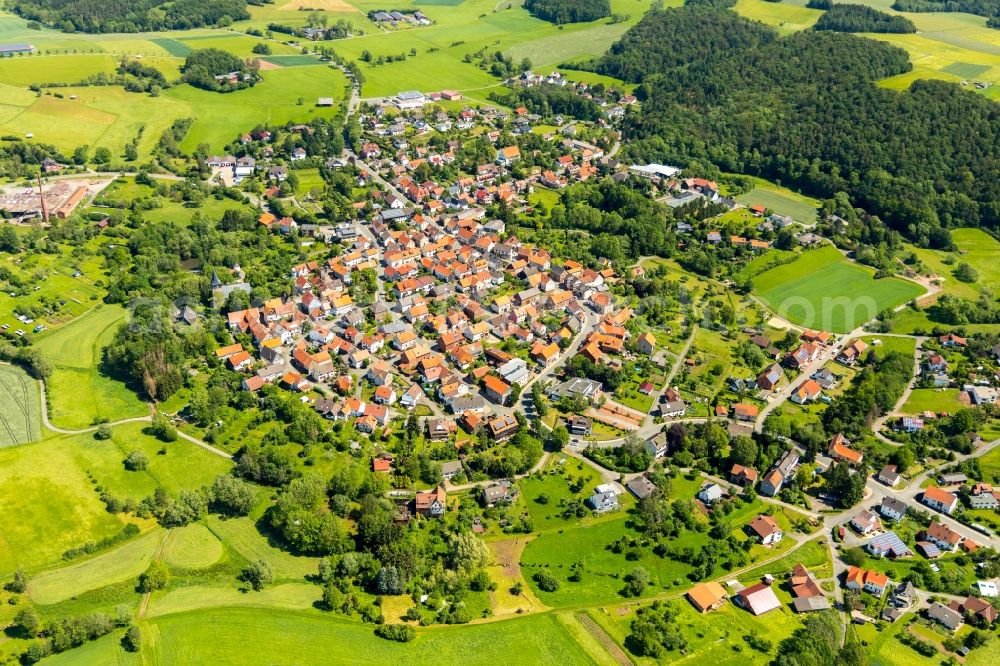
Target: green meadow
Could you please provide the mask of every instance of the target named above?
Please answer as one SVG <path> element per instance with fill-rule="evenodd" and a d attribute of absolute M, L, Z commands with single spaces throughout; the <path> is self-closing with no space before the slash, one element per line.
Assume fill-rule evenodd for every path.
<path fill-rule="evenodd" d="M 102 373 L 99 368 L 102 349 L 111 342 L 117 329 L 126 320 L 127 312 L 120 306 L 102 305 L 43 338 L 35 345 L 53 365 L 54 371 L 46 383 L 50 406 L 49 415 L 53 425 L 73 429 L 87 428 L 97 422 L 144 416 L 148 414 L 148 409 L 134 392 L 124 384 Z"/>
<path fill-rule="evenodd" d="M 900 305 L 924 292 L 923 288 L 914 283 L 894 278 L 875 280 L 871 269 L 850 262 L 834 247 L 826 245 L 817 249 L 803 251 L 796 261 L 763 272 L 753 277 L 754 291 L 768 307 L 781 316 L 798 325 L 820 329 L 836 333 L 845 333 L 866 322 L 884 310 Z"/>
<path fill-rule="evenodd" d="M 518 664 L 590 664 L 594 662 L 551 615 L 539 615 L 496 623 L 420 630 L 415 641 L 404 645 L 374 637 L 371 626 L 334 620 L 315 611 L 306 613 L 277 610 L 259 611 L 231 608 L 169 615 L 149 622 L 151 640 L 143 648 L 143 656 L 164 665 L 201 663 L 224 664 L 273 664 L 273 655 L 281 655 L 284 663 L 332 663 L 371 664 L 436 662 L 492 665 L 508 657 L 511 647 L 517 645 Z M 268 645 L 267 656 L 256 650 L 257 645 Z"/>
<path fill-rule="evenodd" d="M 755 187 L 749 191 L 736 197 L 739 202 L 748 205 L 762 205 L 778 214 L 791 216 L 795 221 L 808 225 L 814 223 L 817 219 L 818 200 L 795 192 L 760 178 L 754 178 Z"/>

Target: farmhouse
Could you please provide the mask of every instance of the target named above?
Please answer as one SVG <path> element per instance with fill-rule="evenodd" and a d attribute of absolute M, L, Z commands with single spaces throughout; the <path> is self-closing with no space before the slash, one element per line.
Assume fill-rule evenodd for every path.
<path fill-rule="evenodd" d="M 726 594 L 722 585 L 717 582 L 712 581 L 697 585 L 689 590 L 686 595 L 691 604 L 701 613 L 705 613 L 718 608 L 724 604 L 726 600 Z"/>

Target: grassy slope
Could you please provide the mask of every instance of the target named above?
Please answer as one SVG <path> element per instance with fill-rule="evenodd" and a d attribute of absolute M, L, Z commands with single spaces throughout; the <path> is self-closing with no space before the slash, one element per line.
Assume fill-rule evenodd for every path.
<path fill-rule="evenodd" d="M 758 275 L 754 279 L 755 291 L 767 305 L 783 316 L 798 324 L 839 333 L 847 332 L 887 308 L 901 304 L 923 292 L 920 286 L 898 279 L 874 280 L 870 269 L 851 263 L 830 245 L 815 250 L 805 251 L 795 262 L 777 267 Z M 847 298 L 846 307 L 831 299 Z"/>
<path fill-rule="evenodd" d="M 54 371 L 47 383 L 51 407 L 49 416 L 54 425 L 74 429 L 87 427 L 99 419 L 111 421 L 146 415 L 149 411 L 136 394 L 123 384 L 102 374 L 98 369 L 102 349 L 112 341 L 115 332 L 125 319 L 126 311 L 119 306 L 102 306 L 44 337 L 35 345 L 53 363 Z"/>

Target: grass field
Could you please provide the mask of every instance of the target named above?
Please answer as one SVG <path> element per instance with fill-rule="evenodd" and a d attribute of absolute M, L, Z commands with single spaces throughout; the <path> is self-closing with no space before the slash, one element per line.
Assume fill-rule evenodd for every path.
<path fill-rule="evenodd" d="M 321 589 L 313 583 L 284 583 L 263 589 L 261 592 L 249 594 L 233 587 L 186 586 L 171 590 L 154 598 L 150 603 L 148 617 L 157 617 L 197 610 L 216 608 L 252 607 L 261 609 L 266 615 L 267 609 L 297 610 L 304 611 L 311 609 L 321 596 Z"/>
<path fill-rule="evenodd" d="M 148 625 L 150 640 L 142 649 L 145 659 L 162 665 L 203 663 L 222 664 L 270 664 L 275 662 L 256 646 L 267 645 L 267 655 L 281 655 L 281 663 L 347 663 L 356 664 L 427 663 L 436 662 L 492 665 L 509 657 L 512 646 L 517 646 L 518 664 L 591 664 L 595 663 L 552 615 L 538 615 L 497 623 L 422 630 L 415 641 L 404 645 L 374 637 L 371 626 L 334 620 L 315 611 L 306 613 L 275 610 L 227 609 L 174 614 L 156 619 Z M 107 661 L 111 655 L 109 646 L 103 659 Z"/>
<path fill-rule="evenodd" d="M 69 548 L 113 535 L 123 527 L 122 520 L 106 511 L 85 472 L 75 458 L 76 450 L 62 439 L 53 439 L 38 443 L 0 449 L 0 495 L 3 499 L 0 503 L 0 578 L 7 576 L 16 568 L 22 567 L 29 571 L 35 571 L 60 561 L 62 553 Z"/>
<path fill-rule="evenodd" d="M 251 518 L 243 518 L 224 520 L 211 515 L 207 520 L 207 526 L 216 537 L 248 560 L 265 559 L 272 565 L 276 577 L 280 579 L 300 579 L 317 573 L 320 558 L 293 555 L 269 544 L 267 538 L 259 532 Z"/>
<path fill-rule="evenodd" d="M 754 290 L 770 309 L 795 324 L 837 333 L 847 332 L 869 320 L 884 310 L 902 304 L 924 292 L 921 286 L 895 278 L 874 280 L 872 270 L 850 262 L 833 246 L 824 246 L 815 250 L 804 251 L 796 261 L 761 273 L 754 278 Z"/>
<path fill-rule="evenodd" d="M 925 411 L 953 413 L 964 405 L 958 399 L 959 389 L 929 389 L 914 389 L 909 397 L 902 407 L 902 411 L 909 414 L 918 414 Z"/>
<path fill-rule="evenodd" d="M 113 584 L 135 579 L 149 566 L 164 535 L 163 529 L 157 529 L 132 540 L 110 551 L 74 564 L 44 572 L 31 579 L 28 591 L 31 601 L 43 605 L 53 604 L 86 592 Z"/>
<path fill-rule="evenodd" d="M 816 222 L 819 201 L 762 179 L 755 178 L 755 187 L 750 191 L 736 197 L 739 202 L 748 205 L 760 204 L 778 214 L 791 216 L 795 221 L 808 225 Z M 776 7 L 775 3 L 763 2 L 770 7 Z"/>
<path fill-rule="evenodd" d="M 40 396 L 37 382 L 21 369 L 13 366 L 0 364 L 0 447 L 24 443 L 36 440 L 40 437 Z"/>
<path fill-rule="evenodd" d="M 54 425 L 69 428 L 83 428 L 101 420 L 112 421 L 149 414 L 148 409 L 134 392 L 120 382 L 104 375 L 98 369 L 102 349 L 112 341 L 115 331 L 126 319 L 126 312 L 122 307 L 104 305 L 77 319 L 41 339 L 35 346 L 53 363 L 54 370 L 46 385 L 51 406 L 49 417 Z"/>
<path fill-rule="evenodd" d="M 199 523 L 195 523 L 171 530 L 164 545 L 162 556 L 163 562 L 172 568 L 183 569 L 204 569 L 216 563 L 222 558 L 224 551 L 222 544 L 205 526 Z"/>

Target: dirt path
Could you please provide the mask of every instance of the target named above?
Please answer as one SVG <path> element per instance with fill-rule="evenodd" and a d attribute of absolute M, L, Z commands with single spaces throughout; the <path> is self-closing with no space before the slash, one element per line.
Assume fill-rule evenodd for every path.
<path fill-rule="evenodd" d="M 151 592 L 146 592 L 143 595 L 136 617 L 141 619 L 145 615 L 151 595 Z M 170 529 L 168 528 L 165 532 L 152 561 L 156 562 L 160 561 L 166 542 L 170 534 Z"/>
<path fill-rule="evenodd" d="M 630 658 L 585 611 L 575 614 L 575 617 L 580 623 L 604 648 L 621 666 L 634 666 L 634 662 Z"/>

